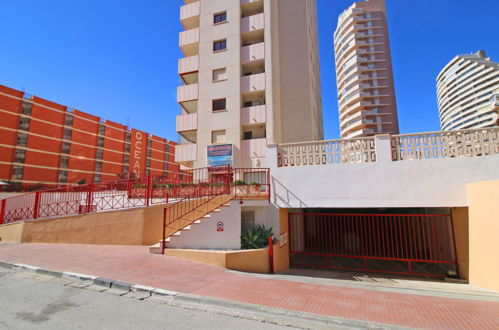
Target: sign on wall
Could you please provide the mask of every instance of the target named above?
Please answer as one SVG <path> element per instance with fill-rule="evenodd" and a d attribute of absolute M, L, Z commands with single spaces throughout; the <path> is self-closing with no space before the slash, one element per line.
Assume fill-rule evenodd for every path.
<path fill-rule="evenodd" d="M 128 171 L 135 173 L 136 176 L 144 176 L 145 174 L 146 161 L 147 149 L 147 142 L 148 134 L 134 129 L 131 129 L 131 137 L 130 160 L 130 170 Z"/>
<path fill-rule="evenodd" d="M 217 223 L 217 232 L 223 232 L 224 230 L 224 223 L 220 221 L 218 222 Z"/>
<path fill-rule="evenodd" d="M 208 167 L 217 166 L 228 166 L 226 165 L 232 166 L 233 158 L 233 148 L 232 144 L 225 144 L 227 145 L 222 145 L 208 146 L 207 150 L 208 156 Z"/>

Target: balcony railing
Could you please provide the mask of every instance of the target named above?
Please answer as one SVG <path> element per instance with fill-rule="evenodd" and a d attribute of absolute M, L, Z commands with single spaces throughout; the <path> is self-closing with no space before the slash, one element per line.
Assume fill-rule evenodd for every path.
<path fill-rule="evenodd" d="M 258 73 L 260 74 L 256 74 L 242 77 L 241 80 L 241 92 L 246 93 L 261 91 L 265 90 L 266 83 L 265 82 L 265 73 Z"/>
<path fill-rule="evenodd" d="M 197 100 L 198 98 L 198 94 L 199 88 L 198 84 L 190 84 L 192 85 L 188 85 L 178 86 L 177 91 L 177 102 L 182 103 L 180 102 L 185 102 Z"/>
<path fill-rule="evenodd" d="M 199 57 L 200 56 L 196 55 L 179 59 L 178 64 L 178 74 L 183 75 L 181 74 L 186 74 L 196 72 L 199 70 Z"/>
<path fill-rule="evenodd" d="M 197 112 L 193 114 L 190 114 L 180 115 L 176 117 L 176 131 L 179 132 L 197 130 L 198 124 L 197 120 L 198 118 Z"/>
<path fill-rule="evenodd" d="M 246 17 L 241 20 L 241 33 L 244 33 L 251 32 L 259 30 L 264 29 L 264 15 L 265 14 L 261 13 L 259 14 Z"/>
<path fill-rule="evenodd" d="M 265 157 L 265 147 L 267 143 L 266 138 L 262 138 L 260 139 L 242 140 L 241 143 L 241 156 L 244 158 L 250 158 Z"/>
<path fill-rule="evenodd" d="M 481 157 L 495 155 L 499 155 L 499 127 L 477 129 L 397 135 L 378 135 L 373 137 L 285 144 L 277 144 L 277 162 L 279 167 L 295 166 L 328 165 L 399 161 L 449 159 L 463 157 Z"/>
<path fill-rule="evenodd" d="M 190 3 L 180 7 L 180 19 L 185 29 L 190 29 L 194 28 L 199 27 L 200 5 L 200 1 L 195 1 L 197 2 Z"/>
<path fill-rule="evenodd" d="M 266 121 L 266 107 L 265 105 L 261 105 L 259 106 L 255 106 L 243 108 L 241 110 L 241 125 L 247 125 L 265 123 Z"/>
<path fill-rule="evenodd" d="M 243 47 L 242 46 L 241 53 L 241 63 L 244 64 L 250 63 L 254 61 L 259 61 L 264 59 L 265 57 L 265 43 L 263 42 L 261 43 L 255 44 Z"/>
<path fill-rule="evenodd" d="M 184 144 L 176 145 L 175 148 L 175 162 L 183 163 L 187 162 L 191 162 L 197 160 L 197 144 L 193 143 L 189 144 Z"/>
<path fill-rule="evenodd" d="M 392 157 L 393 161 L 432 159 L 438 159 L 462 157 L 475 157 L 499 154 L 499 128 L 494 128 L 448 131 L 413 134 L 395 135 L 391 137 Z"/>

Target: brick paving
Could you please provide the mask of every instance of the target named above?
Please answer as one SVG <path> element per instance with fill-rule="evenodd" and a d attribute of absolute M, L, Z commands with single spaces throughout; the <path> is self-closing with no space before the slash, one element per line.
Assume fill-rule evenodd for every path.
<path fill-rule="evenodd" d="M 148 254 L 148 247 L 136 246 L 113 246 L 50 244 L 16 244 L 0 243 L 0 261 L 28 264 L 54 270 L 76 272 L 176 291 L 236 301 L 344 318 L 403 326 L 430 329 L 499 329 L 499 302 L 494 302 L 397 293 L 374 290 L 305 283 L 249 276 L 229 272 L 222 268 L 165 256 Z"/>

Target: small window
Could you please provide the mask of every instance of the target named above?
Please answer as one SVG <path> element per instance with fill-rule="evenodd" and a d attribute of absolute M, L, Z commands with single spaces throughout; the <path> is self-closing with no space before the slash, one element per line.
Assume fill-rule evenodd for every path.
<path fill-rule="evenodd" d="M 226 12 L 222 12 L 214 15 L 214 24 L 217 24 L 222 23 L 227 21 L 227 14 Z"/>
<path fill-rule="evenodd" d="M 225 143 L 226 141 L 226 131 L 224 130 L 218 130 L 216 131 L 212 131 L 212 143 L 214 144 L 218 144 Z"/>
<path fill-rule="evenodd" d="M 212 109 L 214 111 L 219 111 L 226 110 L 226 98 L 222 99 L 213 100 Z"/>
<path fill-rule="evenodd" d="M 17 139 L 17 145 L 19 146 L 23 146 L 25 147 L 27 145 L 28 135 L 25 133 L 19 133 Z"/>
<path fill-rule="evenodd" d="M 125 144 L 125 153 L 130 153 L 130 144 Z"/>
<path fill-rule="evenodd" d="M 15 180 L 22 180 L 23 178 L 23 174 L 24 168 L 23 166 L 15 165 L 13 166 L 13 170 L 12 179 Z"/>
<path fill-rule="evenodd" d="M 22 113 L 26 115 L 31 115 L 32 113 L 32 105 L 34 105 L 30 102 L 27 102 L 23 101 L 22 108 Z"/>
<path fill-rule="evenodd" d="M 62 156 L 60 160 L 60 168 L 68 168 L 69 164 L 69 157 L 66 156 Z"/>
<path fill-rule="evenodd" d="M 95 171 L 98 172 L 102 172 L 102 163 L 103 162 L 99 161 L 95 163 Z"/>
<path fill-rule="evenodd" d="M 28 131 L 30 126 L 30 118 L 26 117 L 22 117 L 20 120 L 19 127 L 20 130 L 24 130 Z"/>
<path fill-rule="evenodd" d="M 22 149 L 16 149 L 15 154 L 15 158 L 14 162 L 19 163 L 23 163 L 25 162 L 26 154 L 26 150 Z"/>
<path fill-rule="evenodd" d="M 254 132 L 250 131 L 247 131 L 249 132 L 244 132 L 244 136 L 243 139 L 245 140 L 249 140 L 253 139 L 253 135 L 252 133 Z"/>
<path fill-rule="evenodd" d="M 126 142 L 130 142 L 131 140 L 131 133 L 130 132 L 126 132 L 126 136 L 125 140 L 126 138 Z"/>
<path fill-rule="evenodd" d="M 98 134 L 103 136 L 104 134 L 105 136 L 105 129 L 106 129 L 105 125 L 101 125 L 103 124 L 99 125 L 99 132 Z"/>
<path fill-rule="evenodd" d="M 73 126 L 74 117 L 73 116 L 71 113 L 66 113 L 65 116 L 65 125 L 68 126 Z"/>
<path fill-rule="evenodd" d="M 97 149 L 96 155 L 96 159 L 103 159 L 103 154 L 104 150 L 102 149 Z"/>
<path fill-rule="evenodd" d="M 99 147 L 104 147 L 104 137 L 102 136 L 98 136 L 97 145 Z"/>
<path fill-rule="evenodd" d="M 101 182 L 102 178 L 102 175 L 100 174 L 96 174 L 94 180 L 94 182 L 98 183 Z"/>
<path fill-rule="evenodd" d="M 125 153 L 123 162 L 127 164 L 129 163 L 130 158 L 128 154 L 126 154 Z"/>
<path fill-rule="evenodd" d="M 65 154 L 69 154 L 70 152 L 70 143 L 68 142 L 63 142 L 62 145 L 62 150 L 61 152 Z"/>
<path fill-rule="evenodd" d="M 213 51 L 215 52 L 225 50 L 227 47 L 227 43 L 225 38 L 224 40 L 214 41 L 213 46 Z"/>
<path fill-rule="evenodd" d="M 59 182 L 63 182 L 63 183 L 67 182 L 67 178 L 68 172 L 66 171 L 60 171 L 59 174 L 58 180 Z"/>
<path fill-rule="evenodd" d="M 222 81 L 227 79 L 226 68 L 223 68 L 219 69 L 213 70 L 213 82 Z"/>
<path fill-rule="evenodd" d="M 63 139 L 67 140 L 71 140 L 72 136 L 72 129 L 68 128 L 64 128 L 63 135 Z"/>
<path fill-rule="evenodd" d="M 151 159 L 146 159 L 146 167 L 149 168 L 151 167 Z"/>

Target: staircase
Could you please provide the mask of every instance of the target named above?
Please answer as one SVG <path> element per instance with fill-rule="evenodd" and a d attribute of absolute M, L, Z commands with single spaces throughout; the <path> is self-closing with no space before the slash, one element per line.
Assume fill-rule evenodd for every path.
<path fill-rule="evenodd" d="M 188 230 L 205 219 L 210 218 L 212 213 L 220 211 L 222 207 L 229 206 L 231 201 L 236 197 L 232 194 L 226 194 L 228 193 L 225 187 L 221 189 L 216 189 L 208 193 L 205 191 L 197 191 L 190 196 L 183 199 L 169 206 L 165 207 L 164 211 L 163 234 L 164 240 L 150 247 L 150 253 L 159 254 L 163 253 L 162 246 L 166 247 L 172 236 L 180 236 L 182 231 Z"/>

